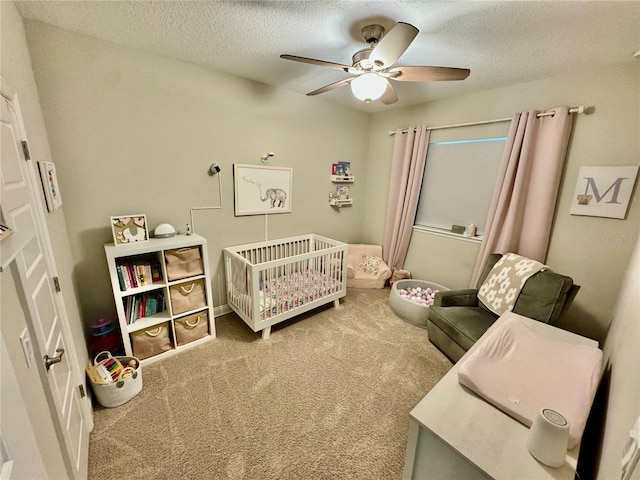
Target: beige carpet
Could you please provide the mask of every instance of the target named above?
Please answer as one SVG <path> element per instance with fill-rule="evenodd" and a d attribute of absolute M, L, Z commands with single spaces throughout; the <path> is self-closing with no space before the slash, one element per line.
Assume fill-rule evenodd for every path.
<path fill-rule="evenodd" d="M 218 339 L 143 368 L 143 392 L 125 405 L 111 409 L 95 407 L 95 429 L 90 438 L 89 479 L 109 479 L 400 479 L 403 467 L 410 410 L 451 367 L 449 360 L 428 342 L 427 331 L 396 318 L 388 305 L 389 290 L 350 290 L 338 310 L 329 305 L 274 327 L 270 340 L 264 341 L 233 314 L 217 318 Z"/>

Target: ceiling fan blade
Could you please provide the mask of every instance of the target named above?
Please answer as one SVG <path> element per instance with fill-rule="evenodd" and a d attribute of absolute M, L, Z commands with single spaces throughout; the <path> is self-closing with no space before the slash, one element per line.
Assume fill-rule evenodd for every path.
<path fill-rule="evenodd" d="M 351 66 L 344 65 L 326 61 L 303 57 L 291 55 L 284 54 L 279 56 L 280 58 L 309 64 L 314 65 L 336 69 L 348 72 Z"/>
<path fill-rule="evenodd" d="M 351 78 L 344 79 L 325 86 L 311 92 L 307 93 L 307 96 L 312 96 L 327 92 L 328 91 L 345 86 L 351 83 L 351 82 L 355 77 L 349 77 Z"/>
<path fill-rule="evenodd" d="M 403 66 L 390 69 L 388 73 L 391 74 L 390 78 L 399 81 L 419 82 L 424 81 L 440 81 L 463 80 L 467 78 L 470 73 L 469 69 L 445 67 L 423 66 Z"/>
<path fill-rule="evenodd" d="M 386 33 L 373 49 L 369 57 L 369 61 L 380 66 L 388 67 L 395 63 L 406 50 L 415 38 L 419 32 L 417 28 L 407 23 L 399 22 L 387 33 Z"/>
<path fill-rule="evenodd" d="M 385 91 L 380 99 L 385 105 L 389 105 L 394 103 L 398 101 L 398 98 L 394 88 L 392 84 L 391 83 L 387 81 L 387 86 Z"/>

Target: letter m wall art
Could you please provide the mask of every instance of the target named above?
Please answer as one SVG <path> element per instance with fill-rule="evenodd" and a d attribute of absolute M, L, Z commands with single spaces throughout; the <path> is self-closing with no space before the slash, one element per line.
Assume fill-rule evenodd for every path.
<path fill-rule="evenodd" d="M 589 167 L 583 166 L 580 170 L 577 181 L 574 196 L 572 200 L 570 214 L 577 215 L 595 216 L 624 219 L 626 215 L 636 180 L 639 168 L 638 166 L 601 166 Z"/>

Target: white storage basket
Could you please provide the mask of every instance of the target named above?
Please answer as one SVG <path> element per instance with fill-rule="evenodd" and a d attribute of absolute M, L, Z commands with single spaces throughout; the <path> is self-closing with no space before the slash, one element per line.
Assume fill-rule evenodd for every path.
<path fill-rule="evenodd" d="M 116 380 L 110 383 L 97 383 L 91 379 L 91 385 L 97 400 L 102 406 L 110 408 L 120 406 L 133 398 L 140 393 L 143 384 L 140 360 L 135 357 L 117 356 L 112 357 L 120 361 L 124 367 L 125 367 Z M 111 357 L 110 352 L 101 352 L 94 358 L 94 366 Z M 135 368 L 128 366 L 131 361 L 135 362 Z"/>

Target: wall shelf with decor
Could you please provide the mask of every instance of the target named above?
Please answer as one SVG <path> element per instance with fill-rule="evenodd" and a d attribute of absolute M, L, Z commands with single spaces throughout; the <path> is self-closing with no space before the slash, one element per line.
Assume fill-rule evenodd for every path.
<path fill-rule="evenodd" d="M 355 175 L 331 175 L 331 181 L 334 183 L 354 183 L 355 179 Z"/>
<path fill-rule="evenodd" d="M 350 195 L 350 187 L 345 185 L 339 185 L 335 187 L 335 191 L 329 193 L 329 205 L 336 207 L 340 207 L 353 204 L 353 199 Z"/>
<path fill-rule="evenodd" d="M 332 183 L 337 184 L 334 191 L 329 193 L 329 202 L 330 206 L 339 208 L 353 204 L 353 200 L 350 195 L 350 187 L 344 184 L 354 184 L 355 178 L 350 169 L 350 162 L 340 162 L 332 164 L 331 175 L 331 179 Z"/>
<path fill-rule="evenodd" d="M 351 205 L 353 204 L 353 199 L 351 198 L 342 200 L 333 198 L 335 199 L 330 199 L 329 203 L 331 206 L 340 207 Z"/>
<path fill-rule="evenodd" d="M 153 238 L 146 241 L 120 245 L 108 244 L 104 246 L 107 259 L 111 282 L 125 355 L 138 357 L 145 363 L 150 363 L 215 338 L 216 334 L 206 238 L 193 234 L 160 239 Z"/>

